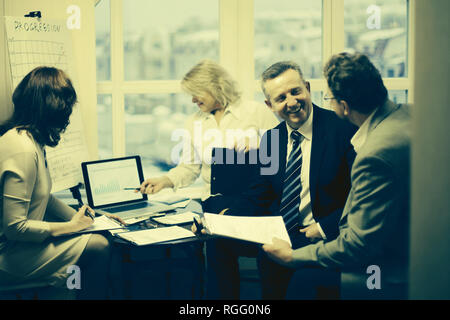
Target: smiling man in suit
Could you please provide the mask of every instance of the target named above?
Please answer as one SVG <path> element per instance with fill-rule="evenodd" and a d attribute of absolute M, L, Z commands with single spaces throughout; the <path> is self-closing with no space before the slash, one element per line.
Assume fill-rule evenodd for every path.
<path fill-rule="evenodd" d="M 332 240 L 338 235 L 338 224 L 350 187 L 350 170 L 354 157 L 354 152 L 349 140 L 356 131 L 356 127 L 340 119 L 331 111 L 320 108 L 312 103 L 309 82 L 305 81 L 300 67 L 295 62 L 285 61 L 276 63 L 268 68 L 262 75 L 262 86 L 266 99 L 267 106 L 283 121 L 276 127 L 266 132 L 260 144 L 260 173 L 254 180 L 250 187 L 225 210 L 225 215 L 252 215 L 256 216 L 275 215 L 283 216 L 294 248 L 298 248 L 319 240 L 328 241 Z M 286 267 L 271 260 L 259 246 L 228 239 L 215 239 L 207 243 L 208 279 L 208 298 L 239 298 L 239 273 L 237 260 L 238 256 L 257 256 L 262 288 L 262 298 L 283 298 L 290 278 L 295 269 Z M 261 159 L 263 154 L 278 157 L 279 168 L 275 173 L 265 174 Z"/>
<path fill-rule="evenodd" d="M 274 239 L 274 245 L 264 245 L 264 250 L 279 263 L 298 268 L 291 280 L 287 298 L 312 299 L 316 298 L 315 288 L 326 283 L 337 275 L 342 276 L 342 285 L 346 286 L 346 296 L 350 298 L 377 299 L 406 298 L 408 258 L 409 194 L 410 113 L 408 105 L 396 105 L 388 99 L 388 95 L 379 72 L 365 55 L 342 53 L 332 57 L 325 67 L 324 72 L 327 80 L 332 107 L 338 116 L 360 127 L 351 141 L 357 154 L 351 170 L 351 189 L 339 225 L 339 234 L 337 238 L 328 242 L 322 241 L 299 248 L 291 248 L 286 242 Z M 370 283 L 369 279 L 371 272 L 378 272 L 378 284 Z"/>

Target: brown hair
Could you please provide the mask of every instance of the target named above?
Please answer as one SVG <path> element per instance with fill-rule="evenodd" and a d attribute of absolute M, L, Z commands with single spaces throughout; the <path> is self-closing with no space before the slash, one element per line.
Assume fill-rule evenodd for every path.
<path fill-rule="evenodd" d="M 338 101 L 343 100 L 347 102 L 350 108 L 364 114 L 369 114 L 374 110 L 385 102 L 387 98 L 387 90 L 384 85 L 381 76 L 379 72 L 366 55 L 359 53 L 352 54 L 348 53 L 341 53 L 332 56 L 324 68 L 324 75 L 327 81 L 329 87 L 333 95 Z"/>
<path fill-rule="evenodd" d="M 68 124 L 72 109 L 77 100 L 77 95 L 70 80 L 62 70 L 51 67 L 37 67 L 27 74 L 15 89 L 12 99 L 14 106 L 13 115 L 4 125 L 0 126 L 0 135 L 15 127 L 19 131 L 24 130 L 28 131 L 39 144 L 53 147 L 57 145 L 60 139 L 61 132 L 64 132 Z"/>

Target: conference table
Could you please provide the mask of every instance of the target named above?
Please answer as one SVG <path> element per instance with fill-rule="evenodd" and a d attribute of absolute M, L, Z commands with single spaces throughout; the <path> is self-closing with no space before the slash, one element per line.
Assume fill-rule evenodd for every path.
<path fill-rule="evenodd" d="M 113 246 L 110 268 L 110 282 L 109 294 L 112 299 L 159 299 L 163 300 L 176 299 L 186 300 L 191 299 L 200 299 L 204 297 L 205 273 L 205 242 L 214 236 L 200 235 L 193 237 L 140 246 L 124 240 L 107 231 L 101 233 L 109 238 Z M 175 214 L 190 211 L 202 213 L 201 201 L 197 195 L 198 191 L 195 189 L 186 195 L 193 197 L 185 208 L 176 208 L 174 212 L 169 212 L 166 214 Z M 128 227 L 129 231 L 136 231 L 145 229 L 165 226 L 150 218 L 146 220 Z M 55 194 L 59 199 L 76 209 L 77 205 L 70 193 L 65 191 Z M 186 223 L 179 226 L 190 230 L 192 223 Z M 81 189 L 81 195 L 84 200 L 86 194 Z"/>
<path fill-rule="evenodd" d="M 127 299 L 201 299 L 204 295 L 205 274 L 204 243 L 213 236 L 205 235 L 139 246 L 115 236 L 110 235 L 114 248 L 111 275 L 111 289 L 113 298 Z M 191 200 L 185 208 L 177 208 L 173 214 L 189 211 L 201 213 L 202 208 L 199 200 Z M 151 219 L 149 219 L 129 228 L 133 231 L 149 228 L 167 227 Z M 190 230 L 192 223 L 187 223 L 179 226 Z"/>

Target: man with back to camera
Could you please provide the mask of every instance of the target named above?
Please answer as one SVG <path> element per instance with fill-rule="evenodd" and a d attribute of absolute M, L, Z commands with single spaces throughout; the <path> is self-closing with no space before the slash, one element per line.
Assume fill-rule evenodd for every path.
<path fill-rule="evenodd" d="M 278 262 L 298 269 L 292 277 L 287 294 L 287 298 L 298 299 L 316 299 L 315 287 L 335 283 L 336 275 L 354 279 L 345 284 L 349 287 L 348 298 L 406 299 L 408 256 L 410 120 L 409 105 L 397 105 L 388 99 L 388 95 L 379 72 L 364 54 L 341 53 L 332 57 L 323 70 L 328 83 L 331 105 L 337 115 L 360 127 L 351 141 L 357 154 L 351 172 L 352 186 L 339 225 L 339 236 L 330 242 L 321 241 L 298 249 L 292 248 L 284 241 L 275 238 L 272 245 L 264 245 L 263 249 Z M 372 272 L 379 272 L 380 283 L 369 283 L 370 270 L 377 270 Z"/>
<path fill-rule="evenodd" d="M 277 127 L 268 131 L 263 138 L 259 149 L 266 154 L 277 154 L 279 165 L 276 173 L 262 174 L 264 168 L 262 164 L 259 176 L 253 181 L 252 186 L 225 211 L 225 215 L 252 215 L 257 216 L 280 215 L 284 217 L 294 248 L 300 247 L 321 239 L 328 242 L 337 236 L 338 224 L 350 186 L 349 173 L 354 156 L 354 152 L 349 140 L 356 130 L 354 126 L 340 119 L 332 112 L 313 105 L 311 98 L 309 82 L 305 81 L 300 68 L 296 63 L 285 61 L 276 63 L 268 68 L 262 75 L 262 86 L 268 107 L 283 120 Z M 262 288 L 262 298 L 283 298 L 290 278 L 295 269 L 288 268 L 269 259 L 260 246 L 230 239 L 214 239 L 207 242 L 208 286 L 208 298 L 235 299 L 239 298 L 239 270 L 237 260 L 239 256 L 257 256 Z M 215 208 L 218 213 L 224 208 Z M 212 197 L 213 202 L 219 197 Z"/>

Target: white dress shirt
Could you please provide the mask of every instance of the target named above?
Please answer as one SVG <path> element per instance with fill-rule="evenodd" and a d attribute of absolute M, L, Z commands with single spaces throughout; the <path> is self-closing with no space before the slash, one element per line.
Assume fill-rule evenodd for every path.
<path fill-rule="evenodd" d="M 369 130 L 369 126 L 374 115 L 376 110 L 371 113 L 371 114 L 363 123 L 358 130 L 354 135 L 350 141 L 356 153 L 360 150 L 365 143 L 366 140 L 368 135 Z"/>
<path fill-rule="evenodd" d="M 300 194 L 300 204 L 299 208 L 300 222 L 303 226 L 308 226 L 315 223 L 312 212 L 309 177 L 310 171 L 311 149 L 313 130 L 313 108 L 309 117 L 303 125 L 297 130 L 304 138 L 302 141 L 300 146 L 302 151 L 302 163 L 300 177 L 301 175 L 301 184 L 302 186 Z M 286 123 L 288 136 L 287 153 L 286 164 L 293 147 L 293 140 L 290 133 L 295 130 Z M 323 239 L 327 238 L 319 223 L 317 223 L 319 231 Z"/>

